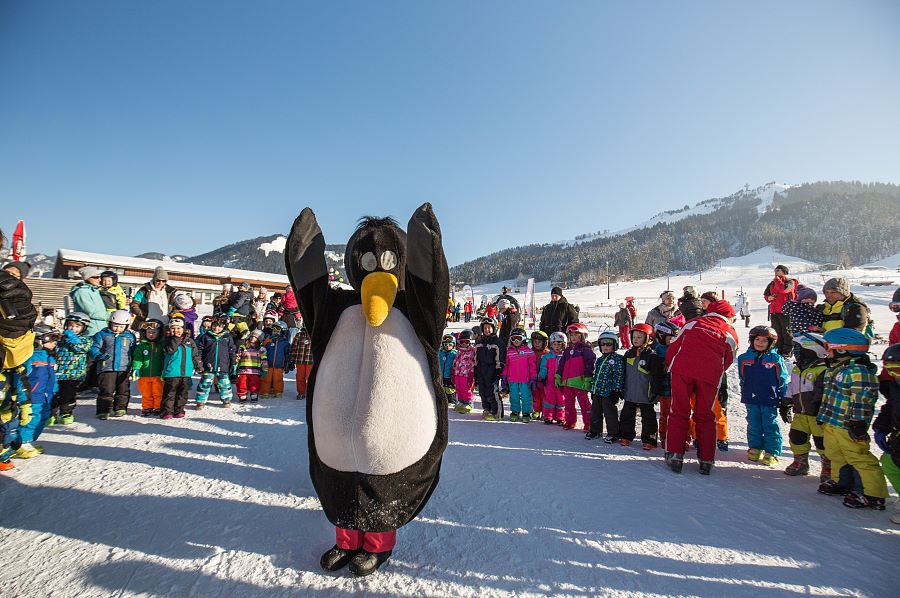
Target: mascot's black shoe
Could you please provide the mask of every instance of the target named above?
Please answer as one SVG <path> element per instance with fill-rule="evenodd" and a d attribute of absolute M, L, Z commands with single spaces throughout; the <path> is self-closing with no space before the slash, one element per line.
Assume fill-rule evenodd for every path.
<path fill-rule="evenodd" d="M 347 566 L 354 557 L 361 552 L 361 549 L 342 549 L 336 545 L 323 554 L 320 560 L 320 565 L 324 570 L 333 572 Z"/>
<path fill-rule="evenodd" d="M 388 560 L 392 553 L 392 551 L 373 553 L 363 550 L 351 558 L 349 569 L 356 577 L 361 577 L 369 575 L 375 572 L 382 564 Z"/>

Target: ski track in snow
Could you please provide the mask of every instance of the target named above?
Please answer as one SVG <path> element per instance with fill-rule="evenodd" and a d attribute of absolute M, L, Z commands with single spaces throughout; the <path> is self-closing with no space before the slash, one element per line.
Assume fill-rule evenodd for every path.
<path fill-rule="evenodd" d="M 897 584 L 896 559 L 900 545 L 900 526 L 890 524 L 887 513 L 846 509 L 838 499 L 817 494 L 819 456 L 811 456 L 812 476 L 792 479 L 781 472 L 788 462 L 787 426 L 782 425 L 785 447 L 779 469 L 745 461 L 745 416 L 733 367 L 729 373 L 731 399 L 728 407 L 731 451 L 718 454 L 712 477 L 699 476 L 695 459 L 687 459 L 683 475 L 671 474 L 662 463 L 662 450 L 650 452 L 584 440 L 583 433 L 539 424 L 486 423 L 476 414 L 450 414 L 450 439 L 436 492 L 420 516 L 399 531 L 396 553 L 377 575 L 357 581 L 345 571 L 327 575 L 317 566 L 320 555 L 333 544 L 333 528 L 322 514 L 309 478 L 304 404 L 288 397 L 224 410 L 213 400 L 203 412 L 189 408 L 187 419 L 166 421 L 138 417 L 140 401 L 136 387 L 127 419 L 97 421 L 92 400 L 79 401 L 75 426 L 47 428 L 41 439 L 48 453 L 0 475 L 0 510 L 7 566 L 0 568 L 0 596 L 335 596 L 349 593 L 367 596 L 791 596 L 887 596 Z M 571 301 L 582 304 L 593 339 L 599 327 L 610 322 L 616 302 L 633 294 L 641 316 L 656 304 L 666 278 L 612 286 L 611 301 L 602 286 L 566 291 Z M 752 325 L 766 321 L 762 290 L 771 277 L 772 263 L 738 264 L 704 273 L 702 284 L 696 277 L 672 276 L 671 288 L 693 283 L 699 289 L 725 289 L 729 299 L 739 285 L 753 298 Z M 886 306 L 894 287 L 854 287 L 873 307 L 877 331 L 885 335 L 894 321 Z M 832 273 L 799 273 L 800 281 L 818 285 Z M 537 304 L 545 304 L 550 287 L 540 284 Z M 746 329 L 738 322 L 742 351 L 746 344 Z"/>

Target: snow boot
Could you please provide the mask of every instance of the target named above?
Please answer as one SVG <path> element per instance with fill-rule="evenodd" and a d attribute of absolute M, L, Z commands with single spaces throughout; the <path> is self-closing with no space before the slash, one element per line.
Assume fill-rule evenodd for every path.
<path fill-rule="evenodd" d="M 185 418 L 185 413 L 183 412 L 179 412 L 181 413 L 177 413 L 173 416 L 176 418 Z"/>
<path fill-rule="evenodd" d="M 298 394 L 296 398 L 297 400 L 301 400 L 301 401 L 306 399 L 306 395 L 304 394 Z"/>
<path fill-rule="evenodd" d="M 597 433 L 590 431 L 588 431 L 585 435 L 585 439 L 591 440 L 597 437 L 598 435 Z"/>
<path fill-rule="evenodd" d="M 45 425 L 46 426 L 52 426 L 57 424 L 58 422 L 58 418 L 56 414 L 50 416 Z"/>
<path fill-rule="evenodd" d="M 32 447 L 40 454 L 44 454 L 45 450 L 43 446 L 38 444 L 33 444 Z"/>
<path fill-rule="evenodd" d="M 487 413 L 484 417 L 485 421 L 492 422 L 496 422 L 500 420 L 497 417 L 490 413 Z"/>
<path fill-rule="evenodd" d="M 246 396 L 244 397 L 240 397 L 239 395 L 238 400 L 238 402 L 242 404 L 247 402 L 247 400 Z"/>
<path fill-rule="evenodd" d="M 352 574 L 357 577 L 361 577 L 369 575 L 378 570 L 382 564 L 388 560 L 392 553 L 392 551 L 373 553 L 363 550 L 353 557 L 350 561 L 349 568 Z"/>
<path fill-rule="evenodd" d="M 42 453 L 37 450 L 29 443 L 23 443 L 18 449 L 13 452 L 11 456 L 14 458 L 27 459 L 39 456 Z"/>
<path fill-rule="evenodd" d="M 808 454 L 795 455 L 794 460 L 784 471 L 785 474 L 791 476 L 804 476 L 809 474 L 809 465 L 808 461 L 809 455 Z"/>
<path fill-rule="evenodd" d="M 699 470 L 701 475 L 710 475 L 714 465 L 714 461 L 705 461 L 701 460 L 699 463 Z"/>
<path fill-rule="evenodd" d="M 523 413 L 521 418 L 521 422 L 526 424 L 530 422 L 531 420 L 531 414 L 527 413 Z"/>
<path fill-rule="evenodd" d="M 777 466 L 779 462 L 778 457 L 776 455 L 766 452 L 763 457 L 760 461 L 763 465 L 768 466 Z"/>
<path fill-rule="evenodd" d="M 471 403 L 460 403 L 458 410 L 460 413 L 467 414 L 472 412 L 472 407 Z"/>
<path fill-rule="evenodd" d="M 166 420 L 172 419 L 175 416 L 171 413 L 166 413 L 162 415 L 161 414 L 161 419 Z"/>
<path fill-rule="evenodd" d="M 830 478 L 819 485 L 818 492 L 827 495 L 831 495 L 846 496 L 850 491 L 850 489 L 840 485 L 839 483 Z"/>
<path fill-rule="evenodd" d="M 546 419 L 542 422 L 545 423 L 543 424 L 548 426 L 553 425 L 553 421 L 550 419 Z"/>
<path fill-rule="evenodd" d="M 71 413 L 67 414 L 61 414 L 59 422 L 63 425 L 70 425 L 75 422 L 74 417 Z"/>
<path fill-rule="evenodd" d="M 602 441 L 606 444 L 612 444 L 618 441 L 617 437 L 611 434 L 606 435 Z"/>
<path fill-rule="evenodd" d="M 575 424 L 574 423 L 572 424 L 565 423 L 564 425 L 563 423 L 563 429 L 566 430 L 572 430 L 575 428 Z"/>
<path fill-rule="evenodd" d="M 153 409 L 142 409 L 141 416 L 144 417 L 149 417 L 154 414 L 153 413 Z"/>
<path fill-rule="evenodd" d="M 632 440 L 621 438 L 619 441 L 620 446 L 627 447 L 628 445 L 629 447 L 632 442 Z"/>
<path fill-rule="evenodd" d="M 558 426 L 564 426 L 564 422 L 561 420 L 553 420 L 553 423 Z"/>
<path fill-rule="evenodd" d="M 322 555 L 320 562 L 320 566 L 325 570 L 331 572 L 337 571 L 348 565 L 353 558 L 359 553 L 361 549 L 342 549 L 336 545 Z"/>
<path fill-rule="evenodd" d="M 512 422 L 518 422 L 520 418 L 520 414 L 517 412 L 511 412 L 509 417 L 509 421 Z"/>
<path fill-rule="evenodd" d="M 724 452 L 728 452 L 729 450 L 729 444 L 727 440 L 718 440 L 717 443 L 717 449 L 720 451 Z"/>
<path fill-rule="evenodd" d="M 109 418 L 109 414 L 107 413 L 102 413 L 97 415 L 97 418 L 101 420 L 106 420 Z"/>
<path fill-rule="evenodd" d="M 679 453 L 673 453 L 665 452 L 665 462 L 674 473 L 681 473 L 683 466 L 683 454 Z"/>
<path fill-rule="evenodd" d="M 655 444 L 648 443 L 644 442 L 646 443 L 642 443 L 642 446 L 643 450 L 648 451 L 654 450 L 657 448 Z"/>
<path fill-rule="evenodd" d="M 542 414 L 538 412 L 532 412 L 531 417 L 532 420 L 537 421 L 542 419 Z"/>
<path fill-rule="evenodd" d="M 0 471 L 7 471 L 15 468 L 15 465 L 10 461 L 0 461 Z"/>
<path fill-rule="evenodd" d="M 127 414 L 127 410 L 123 409 L 119 409 L 110 414 L 113 417 L 123 417 Z"/>
<path fill-rule="evenodd" d="M 747 452 L 747 456 L 748 460 L 753 461 L 759 461 L 762 457 L 762 450 L 754 448 L 750 448 Z"/>
<path fill-rule="evenodd" d="M 200 411 L 204 409 L 205 404 L 203 403 L 196 403 L 195 410 Z"/>
<path fill-rule="evenodd" d="M 845 497 L 843 501 L 843 505 L 850 508 L 859 509 L 866 508 L 874 510 L 885 510 L 885 499 L 883 498 L 869 496 L 864 494 L 860 495 L 855 492 L 849 492 Z"/>
<path fill-rule="evenodd" d="M 826 457 L 820 454 L 821 461 L 820 483 L 823 483 L 831 479 L 831 461 Z"/>
<path fill-rule="evenodd" d="M 230 408 L 232 404 L 231 401 L 223 401 L 222 403 L 222 407 L 225 408 Z"/>
<path fill-rule="evenodd" d="M 250 402 L 258 402 L 259 398 L 259 394 L 257 393 L 251 393 L 249 398 Z"/>

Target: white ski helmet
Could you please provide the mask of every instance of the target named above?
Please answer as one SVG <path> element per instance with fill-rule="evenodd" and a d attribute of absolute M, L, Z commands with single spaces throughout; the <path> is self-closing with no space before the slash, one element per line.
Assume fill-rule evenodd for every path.
<path fill-rule="evenodd" d="M 131 321 L 131 317 L 129 311 L 122 309 L 120 310 L 116 310 L 111 313 L 108 321 L 110 325 L 129 325 Z"/>
<path fill-rule="evenodd" d="M 550 343 L 560 342 L 565 345 L 567 342 L 567 336 L 562 332 L 558 331 L 552 333 L 549 338 Z"/>

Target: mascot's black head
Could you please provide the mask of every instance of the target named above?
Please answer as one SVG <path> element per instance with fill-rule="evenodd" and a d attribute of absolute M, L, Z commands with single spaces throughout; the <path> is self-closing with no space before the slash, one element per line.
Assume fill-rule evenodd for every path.
<path fill-rule="evenodd" d="M 349 282 L 354 289 L 360 291 L 363 310 L 370 325 L 379 327 L 386 318 L 394 302 L 398 289 L 403 291 L 406 259 L 406 234 L 393 219 L 366 217 L 361 219 L 359 225 L 347 243 L 345 255 L 345 269 Z"/>

